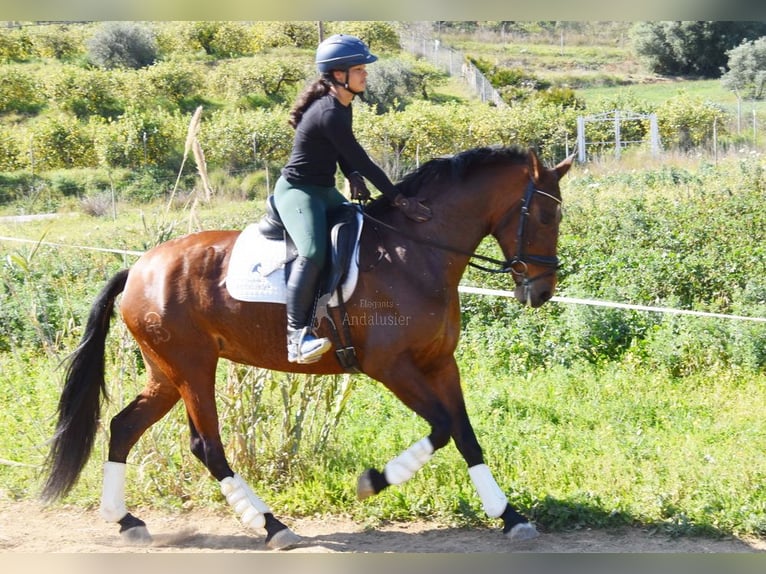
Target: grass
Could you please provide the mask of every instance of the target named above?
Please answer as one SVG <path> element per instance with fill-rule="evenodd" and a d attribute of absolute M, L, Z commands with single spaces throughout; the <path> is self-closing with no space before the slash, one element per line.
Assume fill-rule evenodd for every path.
<path fill-rule="evenodd" d="M 658 106 L 681 93 L 692 95 L 704 101 L 711 102 L 719 106 L 728 113 L 736 117 L 738 106 L 736 95 L 723 87 L 719 79 L 695 80 L 680 80 L 669 79 L 648 83 L 643 83 L 624 86 L 601 86 L 582 88 L 577 90 L 578 95 L 584 99 L 587 105 L 600 100 L 614 99 L 618 94 L 635 96 L 639 101 L 644 101 L 654 106 Z M 753 110 L 762 118 L 766 112 L 766 101 L 743 101 L 739 107 L 745 122 L 752 117 Z"/>
<path fill-rule="evenodd" d="M 726 372 L 704 373 L 681 380 L 637 366 L 615 364 L 602 368 L 584 364 L 572 369 L 561 368 L 503 377 L 473 368 L 464 382 L 468 407 L 490 466 L 512 502 L 545 529 L 558 530 L 586 527 L 652 526 L 671 534 L 763 534 L 766 530 L 765 502 L 766 456 L 761 446 L 766 438 L 766 418 L 760 405 L 766 404 L 766 377 Z M 237 468 L 280 515 L 301 516 L 343 514 L 366 523 L 426 517 L 451 525 L 497 525 L 483 515 L 463 462 L 451 443 L 409 482 L 361 503 L 355 499 L 355 477 L 368 466 L 379 467 L 428 432 L 426 425 L 373 380 L 356 377 L 345 410 L 325 447 L 318 450 L 309 436 L 286 467 L 279 468 L 272 453 L 261 452 L 259 460 L 236 458 L 236 422 L 227 413 L 226 383 L 219 384 L 224 439 Z M 0 425 L 6 430 L 0 443 L 2 458 L 25 466 L 0 466 L 4 497 L 18 498 L 34 497 L 57 392 L 54 359 L 38 358 L 33 369 L 18 355 L 4 362 L 0 391 L 4 404 L 20 404 L 22 408 L 6 409 L 0 415 Z M 189 452 L 184 410 L 178 407 L 146 434 L 129 458 L 128 497 L 131 505 L 185 508 L 214 503 L 226 507 L 215 482 Z M 67 503 L 94 508 L 98 503 L 106 435 L 100 432 L 93 456 Z M 105 420 L 130 399 L 139 384 L 125 362 L 111 369 L 113 404 L 105 409 Z M 258 421 L 259 436 L 249 438 L 259 444 L 279 434 L 278 425 L 267 421 L 281 419 L 277 387 L 257 400 L 271 402 L 270 416 Z M 243 408 L 261 408 L 242 395 Z M 18 392 L 18 380 L 29 380 L 23 395 Z"/>
<path fill-rule="evenodd" d="M 508 41 L 501 41 L 498 36 L 490 36 L 490 39 L 456 35 L 446 36 L 445 42 L 473 57 L 483 59 L 500 67 L 523 69 L 527 73 L 557 85 L 565 85 L 573 88 L 589 107 L 601 100 L 615 100 L 619 96 L 631 95 L 651 106 L 658 106 L 682 92 L 719 106 L 734 118 L 740 115 L 741 129 L 745 131 L 751 127 L 754 112 L 761 122 L 766 115 L 766 101 L 745 101 L 738 103 L 736 95 L 722 86 L 720 79 L 705 79 L 664 77 L 648 72 L 632 50 L 626 38 L 627 30 L 618 24 L 614 30 L 601 38 L 579 35 L 565 33 L 563 45 L 556 34 L 531 36 L 522 42 L 512 38 Z"/>

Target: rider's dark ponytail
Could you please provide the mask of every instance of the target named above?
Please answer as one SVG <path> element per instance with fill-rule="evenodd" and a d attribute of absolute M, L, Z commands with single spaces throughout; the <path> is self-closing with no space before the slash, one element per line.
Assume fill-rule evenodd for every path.
<path fill-rule="evenodd" d="M 327 77 L 323 75 L 308 87 L 298 98 L 289 115 L 288 123 L 295 129 L 300 122 L 304 113 L 313 102 L 329 93 L 331 84 Z"/>

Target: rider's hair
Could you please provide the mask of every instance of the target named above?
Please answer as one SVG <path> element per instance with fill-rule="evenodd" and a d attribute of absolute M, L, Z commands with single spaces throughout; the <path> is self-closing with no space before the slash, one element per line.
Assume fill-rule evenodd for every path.
<path fill-rule="evenodd" d="M 304 90 L 299 96 L 290 112 L 288 122 L 293 128 L 297 128 L 305 112 L 313 102 L 329 93 L 331 87 L 331 83 L 329 74 L 324 74 Z"/>

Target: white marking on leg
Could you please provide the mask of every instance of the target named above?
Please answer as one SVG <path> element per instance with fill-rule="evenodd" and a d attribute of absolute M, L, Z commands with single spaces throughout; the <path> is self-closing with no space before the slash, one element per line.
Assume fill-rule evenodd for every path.
<path fill-rule="evenodd" d="M 117 522 L 123 518 L 127 513 L 127 509 L 125 503 L 125 486 L 126 464 L 122 463 L 106 461 L 103 467 L 103 479 L 102 496 L 100 510 L 100 514 L 107 522 Z"/>
<path fill-rule="evenodd" d="M 483 507 L 488 516 L 495 518 L 500 517 L 505 510 L 508 502 L 505 494 L 499 487 L 486 464 L 480 464 L 469 468 L 468 471 L 474 485 L 482 502 Z"/>
<path fill-rule="evenodd" d="M 265 519 L 264 514 L 272 512 L 269 508 L 250 488 L 241 476 L 235 473 L 232 477 L 227 477 L 220 481 L 221 490 L 229 503 L 238 514 L 243 524 L 252 528 L 261 528 L 265 526 Z"/>
<path fill-rule="evenodd" d="M 408 480 L 421 468 L 429 461 L 433 454 L 434 450 L 429 438 L 427 436 L 414 444 L 398 456 L 387 463 L 384 469 L 384 474 L 387 482 L 391 485 L 398 485 Z"/>

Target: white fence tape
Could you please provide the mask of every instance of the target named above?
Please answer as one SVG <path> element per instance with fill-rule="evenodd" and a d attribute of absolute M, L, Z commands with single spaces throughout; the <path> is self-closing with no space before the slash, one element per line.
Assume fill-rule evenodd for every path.
<path fill-rule="evenodd" d="M 759 322 L 766 322 L 766 318 L 706 312 L 651 306 L 640 305 L 588 299 L 553 296 L 550 301 L 568 304 L 578 304 L 612 308 L 626 309 L 643 311 L 716 318 L 740 320 Z M 144 252 L 138 251 L 60 244 L 42 241 L 0 236 L 0 241 L 10 241 L 58 247 L 63 247 L 136 256 L 141 256 Z M 505 297 L 514 297 L 514 293 L 510 291 L 480 288 L 461 285 L 457 289 L 463 293 Z"/>
<path fill-rule="evenodd" d="M 696 311 L 650 306 L 620 303 L 598 300 L 553 296 L 549 301 L 571 304 L 579 304 L 604 307 L 636 310 L 705 317 L 744 320 L 760 322 L 766 322 L 766 318 Z M 488 289 L 465 286 L 460 285 L 458 290 L 465 293 L 509 297 L 514 297 L 513 292 L 501 290 Z"/>
<path fill-rule="evenodd" d="M 59 247 L 73 248 L 92 251 L 112 253 L 126 255 L 141 256 L 144 252 L 139 251 L 112 249 L 114 248 L 103 248 L 84 246 L 60 244 L 36 240 L 24 239 L 0 236 L 0 241 L 9 241 Z"/>

